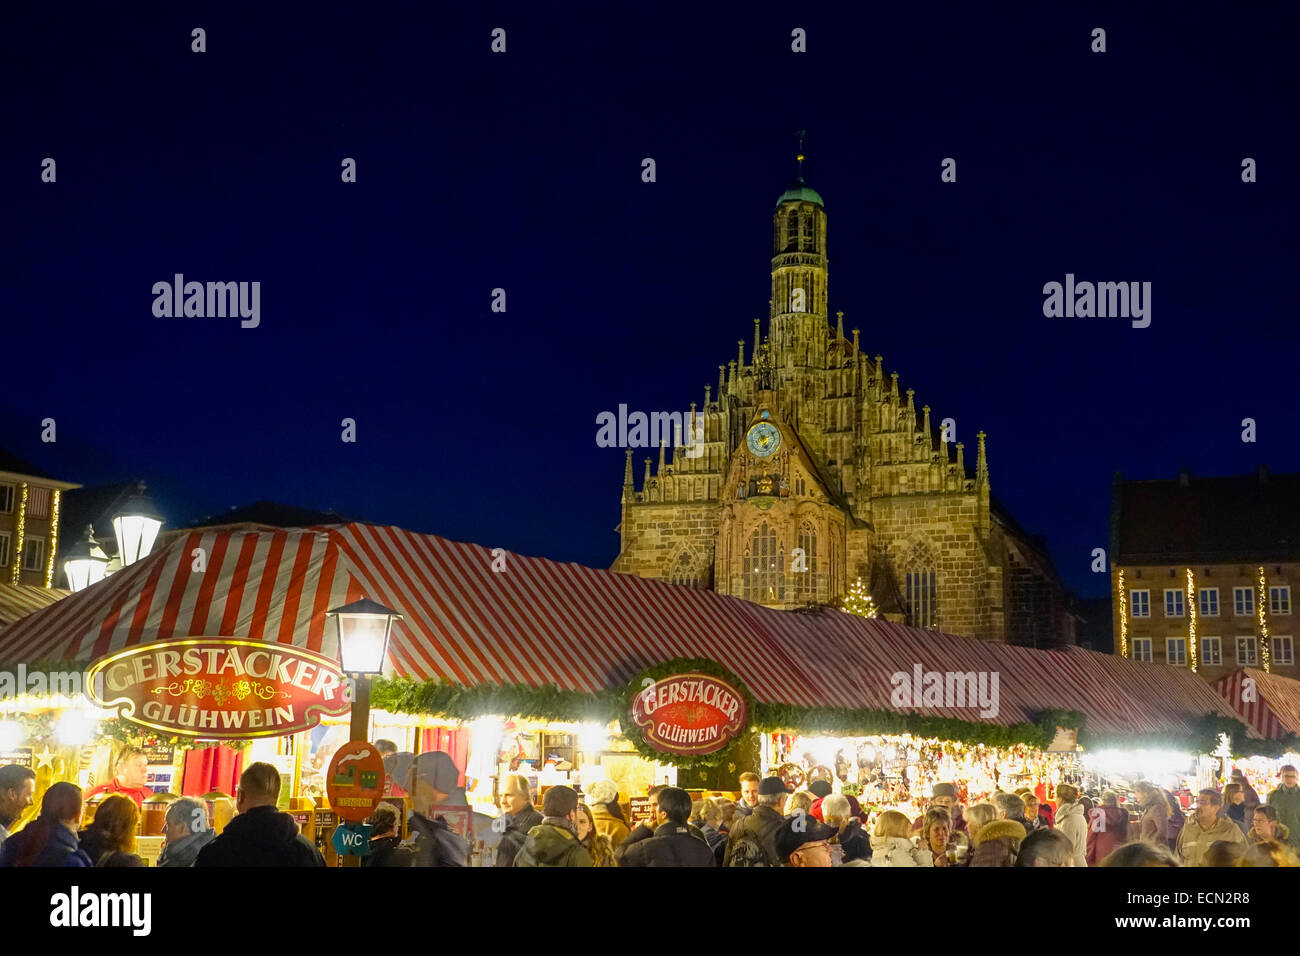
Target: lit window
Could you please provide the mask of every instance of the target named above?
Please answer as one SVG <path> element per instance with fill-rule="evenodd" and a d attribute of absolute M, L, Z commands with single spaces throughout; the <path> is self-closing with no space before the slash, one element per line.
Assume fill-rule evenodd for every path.
<path fill-rule="evenodd" d="M 764 521 L 752 534 L 745 558 L 744 583 L 744 598 L 757 603 L 782 603 L 785 599 L 784 564 L 784 551 L 778 548 L 776 532 Z"/>
<path fill-rule="evenodd" d="M 24 570 L 35 571 L 43 570 L 44 562 L 44 538 L 27 536 L 24 540 L 22 548 L 22 566 Z"/>
<path fill-rule="evenodd" d="M 1257 642 L 1255 636 L 1240 636 L 1236 638 L 1237 654 L 1237 662 L 1239 666 L 1254 666 L 1257 662 Z"/>
<path fill-rule="evenodd" d="M 1201 663 L 1207 666 L 1216 666 L 1222 664 L 1221 638 L 1215 636 L 1201 637 Z"/>
<path fill-rule="evenodd" d="M 811 524 L 805 521 L 800 526 L 798 537 L 798 547 L 804 550 L 806 571 L 795 573 L 795 591 L 803 599 L 812 600 L 816 594 L 818 565 L 817 536 Z"/>
<path fill-rule="evenodd" d="M 1150 594 L 1149 590 L 1132 590 L 1130 593 L 1130 616 L 1137 618 L 1145 618 L 1150 616 Z"/>

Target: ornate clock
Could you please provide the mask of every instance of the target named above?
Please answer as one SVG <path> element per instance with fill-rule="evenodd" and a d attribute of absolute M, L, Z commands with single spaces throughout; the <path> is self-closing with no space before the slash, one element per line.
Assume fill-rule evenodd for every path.
<path fill-rule="evenodd" d="M 777 451 L 781 443 L 780 433 L 776 426 L 768 422 L 759 422 L 750 429 L 747 435 L 747 445 L 751 453 L 760 458 L 767 458 Z"/>

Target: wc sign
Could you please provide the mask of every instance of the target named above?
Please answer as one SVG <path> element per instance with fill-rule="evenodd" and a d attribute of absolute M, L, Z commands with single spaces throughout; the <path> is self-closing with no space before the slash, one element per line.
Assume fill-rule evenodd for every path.
<path fill-rule="evenodd" d="M 362 857 L 369 855 L 370 851 L 370 835 L 373 827 L 367 824 L 360 824 L 343 822 L 335 829 L 332 839 L 333 847 L 339 855 L 350 855 Z"/>

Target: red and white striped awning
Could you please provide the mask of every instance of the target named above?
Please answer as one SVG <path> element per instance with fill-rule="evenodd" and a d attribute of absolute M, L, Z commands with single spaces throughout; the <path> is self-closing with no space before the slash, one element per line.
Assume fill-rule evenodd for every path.
<path fill-rule="evenodd" d="M 4 583 L 0 585 L 0 628 L 5 627 L 36 611 L 43 609 L 68 596 L 72 592 L 62 589 L 48 588 L 32 585 L 16 585 Z"/>
<path fill-rule="evenodd" d="M 736 598 L 603 570 L 506 553 L 504 571 L 495 571 L 492 549 L 394 528 L 357 523 L 307 529 L 195 531 L 127 569 L 0 632 L 0 663 L 49 659 L 88 661 L 137 644 L 189 636 L 222 636 L 287 643 L 336 656 L 335 637 L 325 625 L 325 611 L 365 596 L 403 613 L 389 648 L 391 673 L 418 679 L 443 678 L 460 683 L 548 685 L 590 693 L 620 686 L 646 667 L 679 657 L 709 657 L 738 674 L 760 702 L 806 706 L 892 709 L 893 674 L 926 671 L 998 674 L 998 713 L 982 717 L 976 708 L 911 706 L 916 712 L 1007 725 L 1032 721 L 1047 708 L 1081 710 L 1094 732 L 1109 734 L 1180 733 L 1209 711 L 1235 716 L 1227 702 L 1187 670 L 1076 650 L 1048 652 L 990 643 L 829 611 L 806 613 L 770 610 Z M 206 570 L 194 571 L 196 549 L 204 551 Z"/>
<path fill-rule="evenodd" d="M 1249 726 L 1268 739 L 1277 739 L 1292 734 L 1300 735 L 1300 681 L 1250 668 L 1242 668 L 1214 683 L 1214 687 L 1242 716 Z M 1246 685 L 1247 680 L 1253 681 L 1253 685 Z"/>

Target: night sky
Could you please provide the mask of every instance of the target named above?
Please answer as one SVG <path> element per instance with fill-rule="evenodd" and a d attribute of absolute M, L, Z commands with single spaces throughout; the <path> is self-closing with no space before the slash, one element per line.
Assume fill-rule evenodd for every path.
<path fill-rule="evenodd" d="M 605 409 L 686 410 L 768 310 L 772 205 L 794 176 L 795 129 L 808 130 L 806 180 L 827 202 L 831 306 L 938 419 L 953 416 L 973 470 L 976 431 L 987 431 L 992 490 L 1027 530 L 1044 534 L 1066 584 L 1086 595 L 1105 593 L 1088 552 L 1107 543 L 1112 472 L 1137 479 L 1300 468 L 1296 444 L 1297 188 L 1296 5 L 1126 6 L 1016 13 L 907 4 L 842 15 L 791 5 L 621 5 L 621 9 L 436 4 L 395 12 L 308 5 L 281 13 L 247 10 L 7 5 L 2 16 L 4 127 L 0 164 L 0 310 L 6 325 L 0 444 L 58 477 L 88 485 L 143 476 L 173 525 L 261 497 L 603 568 L 616 557 L 623 451 L 595 447 L 595 416 Z M 1080 280 L 1152 282 L 1152 326 L 1135 330 L 1126 319 L 1045 319 L 1042 286 L 1070 272 Z M 261 281 L 261 326 L 244 330 L 237 318 L 155 318 L 152 285 L 178 272 L 195 281 Z M 806 28 L 809 53 L 790 52 L 792 28 Z M 491 29 L 506 28 L 507 54 L 490 53 Z M 942 158 L 958 160 L 958 182 L 940 183 Z M 340 182 L 342 158 L 357 159 L 358 183 Z M 1107 29 L 1107 53 L 1090 53 L 1091 29 Z M 357 444 L 339 441 L 343 417 L 357 420 Z M 1242 158 L 1257 159 L 1258 183 L 1241 182 Z M 57 420 L 57 444 L 39 441 L 44 417 Z M 1257 443 L 1240 441 L 1242 418 L 1257 420 Z M 190 52 L 193 27 L 206 29 L 207 53 Z M 43 158 L 57 160 L 57 183 L 40 182 Z M 642 158 L 656 159 L 658 182 L 641 182 Z M 507 290 L 507 313 L 489 310 L 495 287 Z"/>

